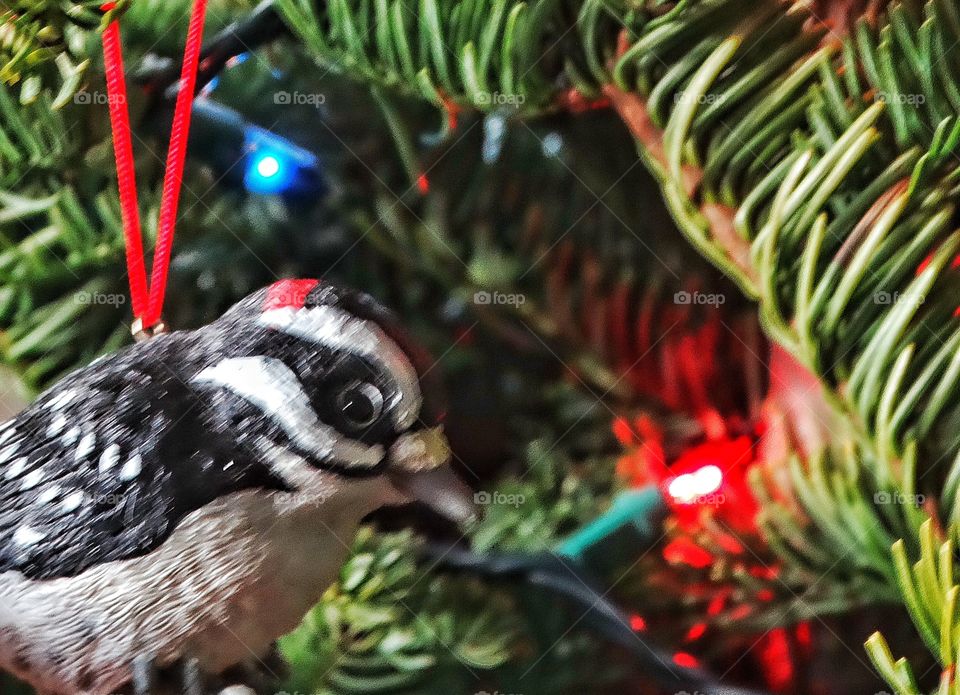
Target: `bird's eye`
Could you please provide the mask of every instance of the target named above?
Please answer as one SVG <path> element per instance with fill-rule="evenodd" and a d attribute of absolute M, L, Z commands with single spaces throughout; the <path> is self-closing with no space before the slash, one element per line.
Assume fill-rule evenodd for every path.
<path fill-rule="evenodd" d="M 367 428 L 376 422 L 382 413 L 384 401 L 383 396 L 379 389 L 371 383 L 358 381 L 348 385 L 337 397 L 337 405 L 340 415 L 347 424 L 357 429 Z"/>

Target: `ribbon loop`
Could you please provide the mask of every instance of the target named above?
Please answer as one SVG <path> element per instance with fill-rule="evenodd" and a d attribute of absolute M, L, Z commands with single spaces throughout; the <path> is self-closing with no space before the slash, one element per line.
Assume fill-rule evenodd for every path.
<path fill-rule="evenodd" d="M 135 176 L 135 169 L 118 19 L 111 20 L 102 35 L 108 101 L 118 180 L 127 267 L 133 313 L 138 334 L 149 334 L 160 323 L 183 175 L 192 104 L 200 55 L 207 0 L 195 0 L 192 7 L 166 162 L 151 279 L 148 289 Z M 102 5 L 104 11 L 113 10 L 114 2 Z"/>

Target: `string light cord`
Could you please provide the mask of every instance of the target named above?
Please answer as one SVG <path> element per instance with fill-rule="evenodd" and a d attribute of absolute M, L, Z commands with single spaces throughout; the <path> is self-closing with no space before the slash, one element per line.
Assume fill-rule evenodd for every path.
<path fill-rule="evenodd" d="M 681 689 L 704 692 L 713 695 L 769 695 L 765 692 L 721 684 L 715 676 L 704 670 L 676 664 L 671 655 L 648 642 L 630 627 L 630 616 L 608 599 L 591 572 L 575 560 L 547 552 L 534 554 L 493 552 L 480 554 L 461 547 L 452 547 L 443 543 L 428 541 L 421 548 L 421 558 L 437 571 L 466 572 L 494 581 L 515 583 L 519 581 L 533 587 L 545 589 L 585 612 L 581 622 L 610 641 L 628 650 L 643 667 L 645 674 L 670 691 Z"/>
<path fill-rule="evenodd" d="M 289 33 L 287 26 L 275 10 L 273 0 L 265 0 L 243 18 L 230 24 L 203 43 L 200 53 L 200 61 L 194 91 L 195 95 L 225 69 L 230 60 L 237 56 L 257 49 Z M 142 68 L 137 71 L 137 82 L 147 90 L 168 99 L 175 99 L 181 88 L 176 65 L 163 60 L 157 67 Z"/>

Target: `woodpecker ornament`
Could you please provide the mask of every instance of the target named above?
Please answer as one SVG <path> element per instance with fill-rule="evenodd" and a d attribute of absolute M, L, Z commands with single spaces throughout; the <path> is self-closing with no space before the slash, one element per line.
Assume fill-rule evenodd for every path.
<path fill-rule="evenodd" d="M 135 345 L 71 374 L 0 429 L 0 665 L 44 693 L 101 695 L 129 687 L 144 690 L 148 671 L 188 662 L 203 674 L 215 674 L 268 651 L 276 638 L 294 628 L 335 576 L 361 518 L 379 507 L 420 498 L 461 523 L 472 516 L 472 497 L 446 466 L 450 454 L 440 428 L 432 373 L 391 316 L 368 296 L 315 280 L 286 280 L 247 296 L 214 322 L 198 330 L 169 333 Z"/>

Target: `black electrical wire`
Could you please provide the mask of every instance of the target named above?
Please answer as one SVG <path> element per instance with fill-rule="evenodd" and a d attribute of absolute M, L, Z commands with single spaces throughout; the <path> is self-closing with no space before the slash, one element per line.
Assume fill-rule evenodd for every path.
<path fill-rule="evenodd" d="M 199 92 L 224 69 L 229 61 L 240 54 L 252 51 L 287 34 L 288 29 L 275 9 L 273 0 L 264 0 L 251 13 L 227 26 L 204 43 L 201 52 L 195 91 Z M 180 66 L 171 60 L 158 61 L 154 59 L 155 66 L 140 68 L 135 79 L 149 91 L 162 95 L 167 99 L 174 99 L 179 88 Z"/>
<path fill-rule="evenodd" d="M 428 541 L 422 548 L 422 559 L 434 569 L 452 572 L 467 572 L 494 581 L 523 582 L 530 586 L 547 590 L 586 612 L 578 621 L 606 639 L 628 650 L 644 668 L 644 673 L 659 685 L 671 691 L 703 692 L 712 695 L 769 695 L 761 691 L 722 684 L 714 675 L 702 669 L 678 666 L 668 653 L 646 641 L 630 627 L 629 616 L 609 599 L 589 570 L 572 559 L 550 553 L 523 554 L 519 553 L 476 553 L 466 548 Z"/>

